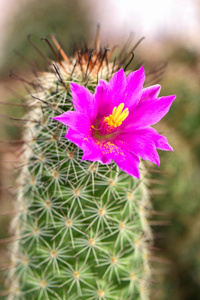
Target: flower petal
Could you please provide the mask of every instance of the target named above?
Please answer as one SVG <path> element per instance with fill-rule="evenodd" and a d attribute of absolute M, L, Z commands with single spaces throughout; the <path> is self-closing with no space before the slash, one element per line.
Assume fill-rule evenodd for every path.
<path fill-rule="evenodd" d="M 138 157 L 132 153 L 130 153 L 126 151 L 124 151 L 125 157 L 127 157 L 123 160 L 122 161 L 121 157 L 116 155 L 113 157 L 112 158 L 116 163 L 121 170 L 129 174 L 130 175 L 135 177 L 139 179 L 140 177 L 139 169 L 139 165 L 140 161 Z"/>
<path fill-rule="evenodd" d="M 127 85 L 125 94 L 125 98 L 124 103 L 125 101 L 125 106 L 131 109 L 131 110 L 136 106 L 140 99 L 142 94 L 143 85 L 145 80 L 145 73 L 143 65 L 139 70 L 132 72 L 127 76 Z"/>
<path fill-rule="evenodd" d="M 148 87 L 144 89 L 143 90 L 141 98 L 141 102 L 143 100 L 146 100 L 150 98 L 157 98 L 160 92 L 161 86 L 157 84 L 158 85 L 155 85 Z"/>
<path fill-rule="evenodd" d="M 87 136 L 89 135 L 90 137 L 91 133 L 91 123 L 87 116 L 73 111 L 67 111 L 59 116 L 52 118 L 64 124 L 64 125 L 71 126 L 69 127 L 76 131 Z"/>
<path fill-rule="evenodd" d="M 91 94 L 89 90 L 82 86 L 75 83 L 71 83 L 71 88 L 73 100 L 73 102 L 76 112 L 84 114 L 86 114 L 90 120 L 93 120 L 96 116 L 97 111 L 96 108 L 93 94 Z"/>
<path fill-rule="evenodd" d="M 124 97 L 126 85 L 126 77 L 123 69 L 120 69 L 119 71 L 115 73 L 108 83 L 102 80 L 99 81 L 99 85 L 97 87 L 95 91 L 95 104 L 98 108 L 98 118 L 102 118 L 112 114 L 113 108 L 123 102 L 124 102 Z"/>
<path fill-rule="evenodd" d="M 138 157 L 136 155 L 127 152 L 126 155 L 126 160 L 123 161 L 119 159 L 118 161 L 118 157 L 116 157 L 113 159 L 121 170 L 132 176 L 133 176 L 139 179 L 140 178 L 139 165 L 140 161 Z"/>
<path fill-rule="evenodd" d="M 96 143 L 95 142 L 93 138 L 85 138 L 83 142 L 82 147 L 81 147 L 84 153 L 82 159 L 82 160 L 97 161 L 102 162 L 103 160 L 103 155 L 101 150 L 98 144 Z"/>
<path fill-rule="evenodd" d="M 85 135 L 82 135 L 76 131 L 70 128 L 68 128 L 67 135 L 66 133 L 65 138 L 71 141 L 76 145 L 81 148 L 83 142 L 84 136 Z"/>
<path fill-rule="evenodd" d="M 111 110 L 112 110 L 112 106 L 110 102 L 109 101 L 109 97 L 107 95 L 107 90 L 105 86 L 103 85 L 98 85 L 95 90 L 94 98 L 95 100 L 95 104 L 98 108 L 97 119 L 101 119 L 106 116 L 109 115 Z"/>
<path fill-rule="evenodd" d="M 156 150 L 156 146 L 153 138 L 151 132 L 149 137 L 149 133 L 148 129 L 142 129 L 136 131 L 132 133 L 125 133 L 118 136 L 114 141 L 114 143 L 123 149 L 127 149 L 132 153 L 146 160 L 148 160 L 158 165 L 159 167 L 160 161 L 159 156 Z"/>
<path fill-rule="evenodd" d="M 136 107 L 129 116 L 129 122 L 124 123 L 123 130 L 132 130 L 132 128 L 143 128 L 154 124 L 161 120 L 167 113 L 172 103 L 176 97 L 176 96 L 172 95 L 174 96 L 167 96 L 159 98 L 153 99 L 148 99 L 144 101 L 140 101 Z"/>
<path fill-rule="evenodd" d="M 144 68 L 142 66 L 140 69 L 129 74 L 127 78 L 126 77 L 123 69 L 121 69 L 117 72 L 116 72 L 108 83 L 102 80 L 100 80 L 95 92 L 95 104 L 98 108 L 98 118 L 102 118 L 112 114 L 113 108 L 118 106 L 122 103 L 126 104 L 124 108 L 129 108 L 133 109 L 137 104 L 142 94 L 142 90 L 145 78 Z"/>
<path fill-rule="evenodd" d="M 111 160 L 111 159 L 114 160 L 121 170 L 122 170 L 132 176 L 134 176 L 138 178 L 140 177 L 138 166 L 139 166 L 139 158 L 135 155 L 119 147 L 113 143 L 109 142 L 100 142 L 100 147 L 102 152 L 104 156 Z"/>
<path fill-rule="evenodd" d="M 127 83 L 127 79 L 124 70 L 121 68 L 118 72 L 114 73 L 113 77 L 110 80 L 108 84 L 111 91 L 112 91 L 113 95 L 113 100 L 114 98 L 116 102 L 117 100 L 124 91 L 126 87 Z"/>
<path fill-rule="evenodd" d="M 100 85 L 96 87 L 95 96 L 95 101 L 98 108 L 98 118 L 101 118 L 106 117 L 112 113 L 114 107 L 119 105 L 120 103 L 124 102 L 124 95 L 126 87 L 126 76 L 123 69 L 120 69 L 119 71 L 115 73 L 108 83 L 102 80 L 100 80 Z"/>
<path fill-rule="evenodd" d="M 154 141 L 156 148 L 161 150 L 168 151 L 173 151 L 173 149 L 168 142 L 166 137 L 163 136 L 158 133 L 154 128 L 150 127 L 149 128 L 143 129 L 144 134 L 147 135 L 148 135 L 149 139 L 152 139 Z"/>

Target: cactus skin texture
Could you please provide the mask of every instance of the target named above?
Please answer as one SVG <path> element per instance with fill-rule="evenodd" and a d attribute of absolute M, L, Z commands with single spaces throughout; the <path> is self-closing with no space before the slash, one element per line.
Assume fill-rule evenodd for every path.
<path fill-rule="evenodd" d="M 66 127 L 51 118 L 73 108 L 70 87 L 70 81 L 83 84 L 87 81 L 87 88 L 93 93 L 97 82 L 97 73 L 100 78 L 109 79 L 112 75 L 109 68 L 100 62 L 96 68 L 96 72 L 85 80 L 81 75 L 80 66 L 69 72 L 66 58 L 64 63 L 66 72 L 55 63 L 56 72 L 51 71 L 41 74 L 37 81 L 39 83 L 33 98 L 29 101 L 30 111 L 24 119 L 28 119 L 24 132 L 24 142 L 22 158 L 23 166 L 18 179 L 19 184 L 17 206 L 19 212 L 12 224 L 17 239 L 12 245 L 12 255 L 13 267 L 10 273 L 10 291 L 9 300 L 26 299 L 44 300 L 53 299 L 71 300 L 75 299 L 92 300 L 149 300 L 149 285 L 151 273 L 149 263 L 149 246 L 152 240 L 151 230 L 148 224 L 147 217 L 151 208 L 145 176 L 147 172 L 142 164 L 140 165 L 141 179 L 139 180 L 121 171 L 114 163 L 110 165 L 103 165 L 97 162 L 81 161 L 82 151 L 69 141 L 65 139 Z M 84 68 L 87 68 L 87 59 Z"/>

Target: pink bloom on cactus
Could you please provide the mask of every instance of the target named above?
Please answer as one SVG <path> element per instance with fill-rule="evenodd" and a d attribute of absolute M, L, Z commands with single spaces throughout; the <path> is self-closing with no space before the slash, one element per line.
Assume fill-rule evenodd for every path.
<path fill-rule="evenodd" d="M 167 150 L 173 151 L 166 138 L 158 133 L 155 129 L 150 126 L 156 123 L 166 115 L 172 103 L 176 96 L 157 97 L 160 91 L 160 85 L 151 86 L 147 88 L 143 88 L 145 77 L 144 67 L 129 74 L 127 77 L 122 69 L 115 73 L 109 82 L 102 80 L 99 81 L 94 94 L 84 87 L 75 83 L 71 83 L 71 89 L 75 111 L 68 111 L 54 118 L 56 120 L 70 127 L 69 128 L 65 137 L 71 141 L 83 150 L 82 160 L 97 161 L 103 164 L 111 164 L 113 159 L 120 169 L 128 174 L 140 178 L 139 169 L 140 156 L 143 159 L 148 160 L 159 165 L 159 156 L 156 149 Z"/>

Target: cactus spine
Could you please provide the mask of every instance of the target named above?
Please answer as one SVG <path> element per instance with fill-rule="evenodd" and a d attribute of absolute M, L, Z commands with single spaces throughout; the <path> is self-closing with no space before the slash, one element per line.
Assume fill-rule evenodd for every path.
<path fill-rule="evenodd" d="M 103 165 L 97 162 L 81 161 L 82 151 L 69 141 L 65 139 L 66 127 L 51 119 L 55 116 L 73 108 L 70 87 L 71 81 L 85 85 L 93 93 L 99 77 L 108 80 L 119 65 L 110 63 L 106 52 L 96 48 L 93 53 L 88 51 L 69 61 L 56 41 L 51 38 L 63 57 L 63 61 L 51 64 L 52 71 L 41 74 L 37 79 L 37 87 L 33 98 L 29 99 L 30 111 L 26 117 L 27 121 L 23 138 L 24 144 L 22 159 L 23 165 L 18 181 L 19 185 L 17 203 L 19 212 L 12 224 L 16 239 L 12 246 L 12 253 L 13 267 L 10 273 L 11 286 L 9 300 L 26 299 L 45 299 L 122 300 L 149 300 L 149 289 L 150 269 L 148 257 L 149 253 L 148 246 L 152 238 L 147 216 L 150 209 L 149 197 L 145 178 L 146 172 L 144 166 L 140 165 L 142 175 L 140 180 L 136 179 L 121 171 L 114 163 L 110 165 Z"/>

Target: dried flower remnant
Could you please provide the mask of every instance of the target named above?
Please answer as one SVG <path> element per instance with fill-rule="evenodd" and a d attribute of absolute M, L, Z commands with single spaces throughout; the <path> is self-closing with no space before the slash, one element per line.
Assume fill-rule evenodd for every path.
<path fill-rule="evenodd" d="M 75 111 L 68 111 L 54 118 L 65 125 L 69 126 L 67 133 L 65 137 L 71 141 L 83 150 L 83 160 L 96 161 L 106 164 L 112 163 L 112 159 L 125 173 L 140 178 L 139 169 L 140 158 L 147 160 L 159 165 L 159 156 L 156 149 L 171 151 L 173 150 L 166 138 L 158 133 L 154 128 L 150 127 L 162 119 L 167 113 L 176 96 L 170 96 L 158 97 L 161 85 L 154 85 L 144 89 L 145 73 L 143 66 L 139 70 L 132 72 L 126 77 L 124 70 L 122 69 L 115 73 L 109 82 L 100 79 L 93 95 L 88 89 L 76 83 L 71 83 L 71 89 Z"/>

